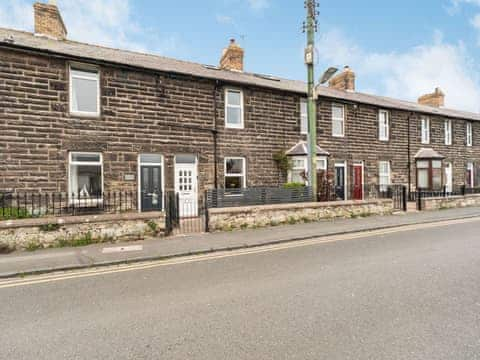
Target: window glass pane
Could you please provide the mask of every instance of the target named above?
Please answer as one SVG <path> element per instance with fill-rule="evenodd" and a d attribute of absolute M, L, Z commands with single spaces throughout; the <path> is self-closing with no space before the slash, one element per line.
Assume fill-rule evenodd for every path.
<path fill-rule="evenodd" d="M 225 188 L 228 189 L 241 189 L 243 185 L 243 177 L 241 176 L 229 176 L 225 178 Z"/>
<path fill-rule="evenodd" d="M 96 80 L 87 79 L 72 77 L 72 110 L 76 111 L 92 113 L 97 113 L 98 109 L 98 81 Z"/>
<path fill-rule="evenodd" d="M 226 162 L 226 173 L 229 174 L 243 174 L 243 159 L 227 159 Z"/>
<path fill-rule="evenodd" d="M 228 105 L 235 105 L 240 106 L 241 104 L 241 93 L 237 91 L 228 91 L 227 95 L 227 99 Z"/>
<path fill-rule="evenodd" d="M 429 187 L 428 174 L 428 169 L 419 169 L 418 172 L 418 187 L 421 188 L 426 189 Z"/>
<path fill-rule="evenodd" d="M 437 160 L 433 160 L 435 161 L 432 161 L 432 168 L 441 168 L 442 166 L 442 161 Z"/>
<path fill-rule="evenodd" d="M 432 170 L 432 185 L 434 189 L 440 189 L 442 186 L 442 178 L 441 169 L 437 168 L 433 169 Z"/>
<path fill-rule="evenodd" d="M 303 169 L 305 168 L 305 164 L 306 160 L 302 159 L 293 159 L 292 163 L 292 167 L 296 169 Z"/>
<path fill-rule="evenodd" d="M 101 165 L 87 165 L 89 166 L 81 165 L 71 165 L 70 177 L 70 188 L 73 193 L 77 196 L 86 197 L 100 197 L 102 194 L 102 190 Z"/>
<path fill-rule="evenodd" d="M 240 108 L 228 107 L 227 110 L 227 123 L 230 124 L 238 125 L 241 124 L 241 110 Z"/>
<path fill-rule="evenodd" d="M 162 162 L 162 157 L 161 155 L 153 154 L 141 154 L 140 157 L 140 162 L 144 164 L 149 163 L 157 163 L 157 164 Z"/>
<path fill-rule="evenodd" d="M 333 118 L 339 119 L 343 119 L 343 110 L 344 110 L 342 106 L 338 106 L 334 105 L 332 108 L 332 114 Z"/>
<path fill-rule="evenodd" d="M 326 170 L 326 160 L 324 159 L 318 159 L 317 162 L 317 170 Z"/>
<path fill-rule="evenodd" d="M 196 156 L 194 155 L 187 155 L 183 154 L 181 155 L 176 155 L 175 160 L 177 164 L 195 164 L 196 162 Z"/>
<path fill-rule="evenodd" d="M 417 168 L 427 168 L 428 170 L 429 166 L 429 162 L 427 161 L 418 161 L 417 164 Z"/>
<path fill-rule="evenodd" d="M 94 154 L 76 153 L 72 153 L 72 161 L 75 162 L 100 162 L 100 154 Z"/>
<path fill-rule="evenodd" d="M 297 170 L 293 169 L 292 172 L 291 181 L 295 183 L 305 183 L 305 177 L 304 179 L 305 174 L 305 171 L 303 170 Z"/>
<path fill-rule="evenodd" d="M 333 128 L 333 134 L 335 135 L 339 135 L 339 136 L 343 135 L 343 122 L 341 121 L 334 120 L 332 124 Z"/>
<path fill-rule="evenodd" d="M 307 101 L 304 99 L 302 99 L 300 103 L 301 119 L 301 132 L 304 133 L 308 133 L 308 113 L 307 115 L 308 110 L 307 105 Z"/>

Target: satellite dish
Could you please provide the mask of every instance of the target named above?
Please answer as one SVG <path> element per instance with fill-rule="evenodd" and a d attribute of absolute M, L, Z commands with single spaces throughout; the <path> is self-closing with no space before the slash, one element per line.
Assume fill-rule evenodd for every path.
<path fill-rule="evenodd" d="M 338 68 L 334 67 L 330 67 L 325 71 L 320 80 L 320 84 L 324 84 L 332 78 L 338 70 Z"/>

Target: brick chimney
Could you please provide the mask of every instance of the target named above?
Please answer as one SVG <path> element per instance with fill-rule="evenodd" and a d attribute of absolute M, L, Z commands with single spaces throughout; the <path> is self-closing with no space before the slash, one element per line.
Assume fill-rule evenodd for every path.
<path fill-rule="evenodd" d="M 351 70 L 349 66 L 345 66 L 343 71 L 339 74 L 332 78 L 329 82 L 329 87 L 332 88 L 339 90 L 348 91 L 352 92 L 355 91 L 355 73 Z"/>
<path fill-rule="evenodd" d="M 418 99 L 418 103 L 422 105 L 425 105 L 438 108 L 444 106 L 445 96 L 445 95 L 441 90 L 441 89 L 437 87 L 433 93 L 427 94 L 422 96 Z"/>
<path fill-rule="evenodd" d="M 67 35 L 67 30 L 64 23 L 61 15 L 56 3 L 56 0 L 49 0 L 48 3 L 44 3 L 36 2 L 34 5 L 35 33 L 39 35 L 45 36 L 59 40 L 65 40 Z"/>
<path fill-rule="evenodd" d="M 231 39 L 228 47 L 223 50 L 222 56 L 220 62 L 220 68 L 224 70 L 238 71 L 241 72 L 243 71 L 244 49 L 239 46 L 236 42 L 235 39 Z"/>

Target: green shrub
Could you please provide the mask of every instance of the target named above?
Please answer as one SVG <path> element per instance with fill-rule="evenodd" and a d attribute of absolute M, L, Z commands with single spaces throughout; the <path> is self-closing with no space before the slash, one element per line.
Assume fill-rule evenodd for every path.
<path fill-rule="evenodd" d="M 44 232 L 50 232 L 58 230 L 61 227 L 59 226 L 61 225 L 52 223 L 50 224 L 45 224 L 40 226 L 39 229 Z"/>
<path fill-rule="evenodd" d="M 147 223 L 147 225 L 154 234 L 157 234 L 158 232 L 158 225 L 155 221 L 151 220 L 150 219 Z"/>
<path fill-rule="evenodd" d="M 20 219 L 31 218 L 32 217 L 26 209 L 12 208 L 3 208 L 0 212 L 0 220 L 5 220 Z"/>
<path fill-rule="evenodd" d="M 298 189 L 306 187 L 304 186 L 306 185 L 302 183 L 290 182 L 292 183 L 287 183 L 283 185 L 283 188 L 286 189 Z"/>
<path fill-rule="evenodd" d="M 25 248 L 26 251 L 28 251 L 32 252 L 38 250 L 43 247 L 39 242 L 35 241 L 30 241 Z"/>

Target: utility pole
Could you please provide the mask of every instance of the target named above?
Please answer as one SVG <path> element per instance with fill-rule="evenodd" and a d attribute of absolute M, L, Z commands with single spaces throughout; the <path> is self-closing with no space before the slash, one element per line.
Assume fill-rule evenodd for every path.
<path fill-rule="evenodd" d="M 317 198 L 317 168 L 316 164 L 317 134 L 317 122 L 315 96 L 314 59 L 315 51 L 315 33 L 318 28 L 317 18 L 318 14 L 317 10 L 318 4 L 316 0 L 305 0 L 305 6 L 307 13 L 306 21 L 304 24 L 304 30 L 307 34 L 307 46 L 305 50 L 305 63 L 307 67 L 308 77 L 308 100 L 307 104 L 308 122 L 308 168 L 309 185 L 312 189 L 313 194 L 315 201 Z"/>

